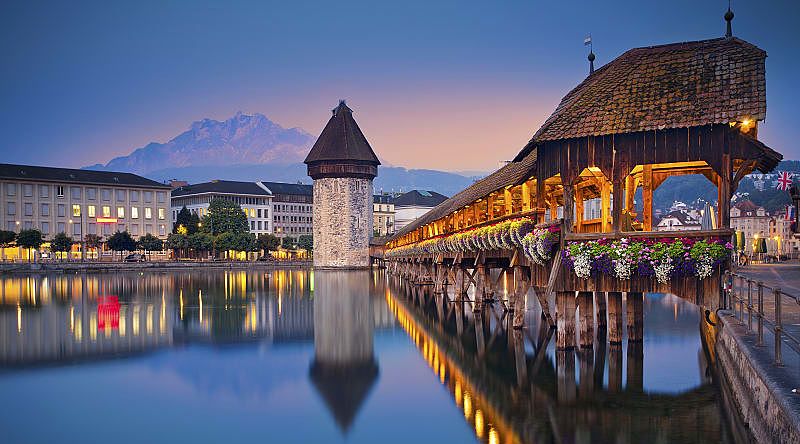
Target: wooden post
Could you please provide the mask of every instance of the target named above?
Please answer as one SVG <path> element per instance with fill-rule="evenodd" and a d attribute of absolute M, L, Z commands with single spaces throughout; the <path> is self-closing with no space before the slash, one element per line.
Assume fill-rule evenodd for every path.
<path fill-rule="evenodd" d="M 580 327 L 580 348 L 590 348 L 593 346 L 594 330 L 594 317 L 593 296 L 592 292 L 578 292 L 578 303 L 580 314 L 580 318 L 581 322 Z"/>
<path fill-rule="evenodd" d="M 595 389 L 594 366 L 594 351 L 591 349 L 582 349 L 577 352 L 579 363 L 580 383 L 578 396 L 583 399 L 590 399 Z"/>
<path fill-rule="evenodd" d="M 571 403 L 575 400 L 576 394 L 575 367 L 575 354 L 573 350 L 562 350 L 556 349 L 557 384 L 558 400 L 560 404 L 567 404 Z"/>
<path fill-rule="evenodd" d="M 574 215 L 574 186 L 570 183 L 565 182 L 563 189 L 564 193 L 563 195 L 564 199 L 563 213 L 565 224 L 565 229 L 569 232 L 573 232 L 573 224 L 575 220 Z"/>
<path fill-rule="evenodd" d="M 634 175 L 629 175 L 625 177 L 625 211 L 633 211 L 634 207 L 634 200 L 636 189 L 636 183 Z"/>
<path fill-rule="evenodd" d="M 626 297 L 628 341 L 641 342 L 643 339 L 643 294 L 639 292 L 628 292 Z"/>
<path fill-rule="evenodd" d="M 480 312 L 483 307 L 483 300 L 485 288 L 486 278 L 486 268 L 482 261 L 476 266 L 476 276 L 475 301 L 473 307 L 473 312 Z"/>
<path fill-rule="evenodd" d="M 604 292 L 595 292 L 595 301 L 596 321 L 597 325 L 598 337 L 602 337 L 605 338 L 607 327 L 607 319 L 606 296 Z"/>
<path fill-rule="evenodd" d="M 584 218 L 584 203 L 583 188 L 577 188 L 575 192 L 575 232 L 579 233 L 582 232 L 582 226 Z"/>
<path fill-rule="evenodd" d="M 730 202 L 732 195 L 731 189 L 732 167 L 733 167 L 730 154 L 724 153 L 722 156 L 722 169 L 718 189 L 718 228 L 730 228 Z"/>
<path fill-rule="evenodd" d="M 643 231 L 652 231 L 652 210 L 653 198 L 652 175 L 652 165 L 644 165 L 642 177 L 643 183 L 642 185 L 643 189 Z"/>
<path fill-rule="evenodd" d="M 485 343 L 483 326 L 482 315 L 479 311 L 474 316 L 476 339 L 477 348 L 478 356 L 483 356 L 485 352 Z"/>
<path fill-rule="evenodd" d="M 556 293 L 557 336 L 556 339 L 556 348 L 560 350 L 568 350 L 574 348 L 575 344 L 575 314 L 576 308 L 575 293 L 572 291 L 560 291 Z"/>
<path fill-rule="evenodd" d="M 622 349 L 620 343 L 612 343 L 609 345 L 608 360 L 609 375 L 608 378 L 608 389 L 609 393 L 617 393 L 621 391 L 622 383 Z"/>
<path fill-rule="evenodd" d="M 510 188 L 505 188 L 504 191 L 504 203 L 505 215 L 509 215 L 513 213 L 513 200 L 512 193 Z"/>
<path fill-rule="evenodd" d="M 522 199 L 522 211 L 524 212 L 532 210 L 531 191 L 531 187 L 528 180 L 521 185 Z"/>
<path fill-rule="evenodd" d="M 612 230 L 611 211 L 611 185 L 608 181 L 604 179 L 601 186 L 601 232 L 609 232 Z"/>
<path fill-rule="evenodd" d="M 608 340 L 610 344 L 622 344 L 622 292 L 608 292 Z"/>
<path fill-rule="evenodd" d="M 613 202 L 612 217 L 613 231 L 617 232 L 621 231 L 622 227 L 623 200 L 624 198 L 622 179 L 617 179 L 613 184 Z"/>
<path fill-rule="evenodd" d="M 514 355 L 515 357 L 515 365 L 517 376 L 518 386 L 523 387 L 528 381 L 526 356 L 523 332 L 518 329 L 514 329 L 512 335 Z"/>

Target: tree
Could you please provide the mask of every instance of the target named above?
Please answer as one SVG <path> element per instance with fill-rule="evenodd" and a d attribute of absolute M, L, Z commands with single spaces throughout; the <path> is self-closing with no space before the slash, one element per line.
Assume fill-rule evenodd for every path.
<path fill-rule="evenodd" d="M 18 246 L 22 247 L 22 248 L 38 250 L 44 242 L 42 234 L 39 230 L 33 229 L 26 230 L 22 230 L 17 236 L 16 242 Z M 30 254 L 28 260 L 30 261 Z M 29 250 L 28 255 L 31 252 Z"/>
<path fill-rule="evenodd" d="M 210 201 L 207 215 L 203 218 L 203 229 L 214 235 L 230 232 L 249 232 L 249 226 L 246 215 L 239 205 L 228 199 L 215 198 Z"/>
<path fill-rule="evenodd" d="M 111 235 L 107 240 L 107 244 L 110 249 L 114 251 L 120 252 L 120 258 L 123 251 L 134 251 L 136 248 L 136 242 L 126 230 L 122 232 L 118 231 Z"/>
<path fill-rule="evenodd" d="M 176 233 L 172 233 L 168 235 L 165 245 L 167 249 L 172 249 L 176 256 L 183 256 L 185 251 L 189 248 L 189 238 L 186 234 Z"/>
<path fill-rule="evenodd" d="M 221 251 L 239 251 L 252 252 L 257 251 L 259 247 L 255 235 L 251 233 L 239 232 L 227 232 L 219 235 L 216 239 L 216 248 Z"/>
<path fill-rule="evenodd" d="M 102 236 L 94 234 L 88 234 L 84 236 L 84 244 L 87 249 L 94 249 L 96 250 L 101 248 L 102 244 Z"/>
<path fill-rule="evenodd" d="M 188 210 L 186 206 L 183 206 L 176 216 L 176 221 L 174 225 L 173 233 L 185 234 L 189 235 L 198 232 L 198 227 L 199 219 L 197 215 Z M 182 229 L 186 232 L 181 233 Z"/>
<path fill-rule="evenodd" d="M 152 234 L 149 233 L 145 235 L 140 237 L 136 245 L 141 249 L 145 251 L 146 255 L 148 255 L 153 251 L 163 251 L 163 244 L 162 240 Z"/>
<path fill-rule="evenodd" d="M 5 248 L 13 246 L 17 236 L 15 232 L 11 231 L 4 230 L 0 230 L 0 251 L 2 254 L 2 260 L 5 260 Z"/>
<path fill-rule="evenodd" d="M 207 233 L 202 232 L 198 232 L 188 236 L 188 244 L 190 249 L 194 250 L 196 254 L 203 252 L 208 252 L 213 249 L 215 240 L 213 236 Z"/>
<path fill-rule="evenodd" d="M 51 251 L 58 253 L 65 253 L 70 251 L 74 242 L 73 242 L 72 238 L 67 235 L 62 231 L 54 236 L 50 243 L 50 247 Z"/>
<path fill-rule="evenodd" d="M 302 235 L 300 236 L 299 236 L 297 244 L 298 248 L 303 249 L 309 251 L 313 251 L 313 236 L 311 235 Z"/>
<path fill-rule="evenodd" d="M 287 236 L 282 239 L 282 245 L 281 243 L 282 248 L 289 250 L 291 250 L 295 248 L 296 241 L 295 238 Z"/>
<path fill-rule="evenodd" d="M 217 236 L 214 242 L 214 246 L 217 250 L 222 251 L 227 251 L 234 250 L 236 242 L 235 234 L 231 232 L 224 232 Z"/>
<path fill-rule="evenodd" d="M 272 234 L 260 234 L 257 239 L 257 244 L 259 249 L 264 251 L 264 254 L 269 254 L 269 252 L 274 251 L 278 249 L 280 245 L 280 239 L 276 236 Z"/>

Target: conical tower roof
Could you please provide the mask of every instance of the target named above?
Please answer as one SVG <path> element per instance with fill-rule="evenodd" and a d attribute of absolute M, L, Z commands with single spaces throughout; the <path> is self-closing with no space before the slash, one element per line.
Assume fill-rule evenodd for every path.
<path fill-rule="evenodd" d="M 312 364 L 310 371 L 310 378 L 314 386 L 318 391 L 342 432 L 347 434 L 359 410 L 376 381 L 379 371 L 376 363 L 371 361 L 342 366 L 332 366 L 323 364 L 315 360 Z"/>
<path fill-rule="evenodd" d="M 353 117 L 353 112 L 342 99 L 336 108 L 332 110 L 332 116 L 325 127 L 306 158 L 304 162 L 309 166 L 309 173 L 313 178 L 315 172 L 319 173 L 313 166 L 326 165 L 362 165 L 375 167 L 380 163 L 372 148 Z"/>

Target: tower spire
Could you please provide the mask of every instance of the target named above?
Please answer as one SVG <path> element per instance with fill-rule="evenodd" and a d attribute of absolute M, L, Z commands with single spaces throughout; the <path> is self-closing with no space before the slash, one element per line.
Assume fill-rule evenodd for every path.
<path fill-rule="evenodd" d="M 589 70 L 589 71 L 590 76 L 594 71 L 594 65 L 595 55 L 593 52 L 593 48 L 592 43 L 593 45 L 591 34 L 589 34 L 589 36 L 585 38 L 584 43 L 585 46 L 589 46 L 590 47 L 590 51 L 588 55 L 588 60 L 590 65 Z"/>
<path fill-rule="evenodd" d="M 731 23 L 734 17 L 734 14 L 731 9 L 731 4 L 730 0 L 727 2 L 729 3 L 727 12 L 725 13 L 724 18 L 727 24 L 726 27 L 726 38 L 731 38 L 732 36 L 732 27 Z"/>

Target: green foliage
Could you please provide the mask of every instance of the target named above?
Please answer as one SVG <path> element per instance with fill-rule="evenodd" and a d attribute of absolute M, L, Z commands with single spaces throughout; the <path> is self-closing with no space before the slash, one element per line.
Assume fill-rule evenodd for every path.
<path fill-rule="evenodd" d="M 122 232 L 118 231 L 113 234 L 108 238 L 107 243 L 108 246 L 111 250 L 119 252 L 126 251 L 134 251 L 136 248 L 136 241 L 132 237 L 126 230 Z"/>
<path fill-rule="evenodd" d="M 287 236 L 282 239 L 282 243 L 281 244 L 282 248 L 289 250 L 291 250 L 295 248 L 296 240 L 295 238 Z"/>
<path fill-rule="evenodd" d="M 94 234 L 88 234 L 84 236 L 84 242 L 87 248 L 100 248 L 102 243 L 102 237 L 98 235 Z"/>
<path fill-rule="evenodd" d="M 308 251 L 312 251 L 313 249 L 313 236 L 311 235 L 301 235 L 298 239 L 297 244 L 298 248 L 303 249 Z"/>
<path fill-rule="evenodd" d="M 212 250 L 214 246 L 214 237 L 207 233 L 202 232 L 198 232 L 188 236 L 188 247 L 197 252 L 207 252 Z"/>
<path fill-rule="evenodd" d="M 199 217 L 194 213 L 188 210 L 186 206 L 183 206 L 177 215 L 175 225 L 174 223 L 173 233 L 178 233 L 181 226 L 186 229 L 186 234 L 190 235 L 198 232 Z"/>
<path fill-rule="evenodd" d="M 225 233 L 249 232 L 249 227 L 247 217 L 239 205 L 227 199 L 215 198 L 210 201 L 207 215 L 203 218 L 203 229 L 214 235 Z"/>
<path fill-rule="evenodd" d="M 149 233 L 140 237 L 137 243 L 138 247 L 143 250 L 147 252 L 156 251 L 161 251 L 163 248 L 163 244 L 162 240 Z"/>
<path fill-rule="evenodd" d="M 258 249 L 266 251 L 264 252 L 276 251 L 280 245 L 280 239 L 272 234 L 260 234 L 257 239 Z"/>
<path fill-rule="evenodd" d="M 4 248 L 9 247 L 13 245 L 17 237 L 16 233 L 12 231 L 0 230 L 0 248 Z"/>
<path fill-rule="evenodd" d="M 73 240 L 62 231 L 54 236 L 50 243 L 50 249 L 54 252 L 67 252 L 71 250 L 73 244 Z"/>
<path fill-rule="evenodd" d="M 259 247 L 254 234 L 250 233 L 236 232 L 226 232 L 217 236 L 215 244 L 217 249 L 223 251 L 227 250 L 242 251 L 258 251 Z"/>
<path fill-rule="evenodd" d="M 16 244 L 23 248 L 27 248 L 38 249 L 44 242 L 42 234 L 39 230 L 33 229 L 23 230 L 17 235 Z"/>
<path fill-rule="evenodd" d="M 189 249 L 189 236 L 184 234 L 172 233 L 168 235 L 165 245 L 167 249 L 170 249 L 175 251 Z"/>

